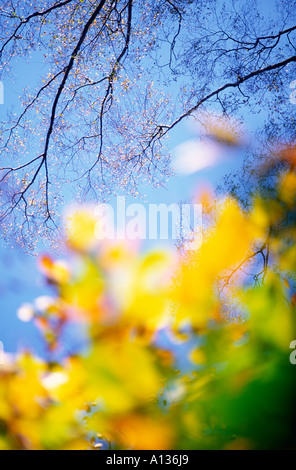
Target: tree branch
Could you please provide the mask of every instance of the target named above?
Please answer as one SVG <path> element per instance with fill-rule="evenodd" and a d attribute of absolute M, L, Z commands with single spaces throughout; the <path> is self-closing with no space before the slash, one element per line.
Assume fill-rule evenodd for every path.
<path fill-rule="evenodd" d="M 219 95 L 220 93 L 229 88 L 234 88 L 238 87 L 243 83 L 247 81 L 256 76 L 262 75 L 273 70 L 281 68 L 287 65 L 292 62 L 296 62 L 296 57 L 295 55 L 273 65 L 269 65 L 263 68 L 254 71 L 240 78 L 234 82 L 227 83 L 210 93 L 200 100 L 199 100 L 197 104 L 184 113 L 171 124 L 161 126 L 162 128 L 166 128 L 162 134 L 162 136 L 166 134 L 171 130 L 185 118 L 190 116 L 193 113 L 198 110 L 202 104 L 214 97 Z M 159 128 L 160 126 L 156 126 Z"/>
<path fill-rule="evenodd" d="M 53 131 L 54 123 L 56 114 L 56 110 L 58 105 L 59 100 L 73 66 L 74 62 L 85 39 L 87 35 L 89 29 L 94 21 L 100 13 L 103 7 L 107 0 L 101 0 L 99 4 L 96 8 L 84 27 L 78 42 L 71 55 L 71 58 L 66 68 L 64 76 L 59 87 L 52 106 L 49 126 L 47 131 L 42 159 L 41 163 L 36 171 L 32 180 L 28 187 L 30 187 L 36 178 L 37 175 L 40 171 L 43 165 L 45 165 L 46 171 L 46 191 L 47 211 L 47 215 L 49 219 L 50 215 L 48 205 L 48 187 L 49 183 L 48 174 L 47 158 L 50 139 Z"/>
<path fill-rule="evenodd" d="M 54 5 L 46 10 L 39 12 L 40 11 L 35 12 L 27 17 L 25 18 L 19 18 L 20 22 L 18 26 L 17 26 L 12 34 L 9 38 L 3 45 L 0 50 L 0 59 L 1 57 L 3 52 L 8 43 L 14 38 L 15 38 L 20 28 L 20 27 L 29 22 L 32 18 L 37 17 L 44 16 L 54 10 L 62 7 L 72 2 L 74 0 L 66 0 L 62 2 L 55 5 Z M 15 16 L 14 14 L 13 17 Z"/>

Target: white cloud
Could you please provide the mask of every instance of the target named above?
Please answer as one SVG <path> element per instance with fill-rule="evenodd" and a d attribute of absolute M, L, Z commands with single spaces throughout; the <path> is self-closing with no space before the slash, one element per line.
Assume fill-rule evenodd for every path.
<path fill-rule="evenodd" d="M 174 151 L 175 155 L 174 161 L 172 163 L 173 168 L 180 174 L 187 175 L 215 165 L 220 161 L 222 152 L 220 146 L 214 142 L 206 141 L 189 140 L 177 146 Z"/>

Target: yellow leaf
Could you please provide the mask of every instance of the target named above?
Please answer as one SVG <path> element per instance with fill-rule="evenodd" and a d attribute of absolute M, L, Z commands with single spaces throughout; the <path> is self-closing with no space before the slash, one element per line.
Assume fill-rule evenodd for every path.
<path fill-rule="evenodd" d="M 94 247 L 97 243 L 97 240 L 95 236 L 95 232 L 98 220 L 90 209 L 86 209 L 81 208 L 73 211 L 66 219 L 66 231 L 67 239 L 69 246 L 75 250 L 82 251 L 88 251 Z"/>

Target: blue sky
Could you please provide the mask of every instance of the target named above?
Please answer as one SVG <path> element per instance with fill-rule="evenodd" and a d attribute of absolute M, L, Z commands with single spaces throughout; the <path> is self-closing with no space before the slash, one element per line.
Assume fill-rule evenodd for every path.
<path fill-rule="evenodd" d="M 20 322 L 15 314 L 18 308 L 23 302 L 30 302 L 40 295 L 51 293 L 44 284 L 43 279 L 36 266 L 36 258 L 26 254 L 17 249 L 7 248 L 1 239 L 0 244 L 0 340 L 3 344 L 5 351 L 12 352 L 20 348 L 33 347 L 42 352 L 42 342 L 40 334 L 32 324 Z M 232 158 L 221 158 L 217 164 L 187 176 L 177 175 L 171 177 L 166 188 L 156 188 L 144 187 L 141 191 L 146 194 L 145 203 L 170 204 L 188 200 L 197 188 L 205 183 L 214 185 L 219 182 L 225 174 L 239 169 L 242 162 L 242 155 L 237 151 Z M 32 84 L 36 78 L 46 71 L 46 67 L 42 61 L 42 53 L 40 57 L 36 56 L 34 63 L 27 66 L 24 61 L 15 62 L 12 72 L 16 78 L 14 82 L 6 79 L 4 83 L 4 104 L 0 104 L 0 114 L 4 113 L 13 104 L 18 106 L 19 98 L 24 84 Z M 175 127 L 170 136 L 169 150 L 174 154 L 177 146 L 191 139 L 196 139 L 196 134 L 187 122 L 183 121 L 179 126 Z M 255 127 L 264 117 L 264 112 L 259 116 L 246 116 L 246 123 L 248 127 Z M 68 333 L 74 338 L 74 343 L 79 337 L 79 332 L 75 328 Z M 128 198 L 126 203 L 142 202 L 133 198 Z M 287 83 L 287 104 L 291 90 Z M 163 242 L 155 241 L 156 246 L 163 245 Z"/>
<path fill-rule="evenodd" d="M 22 303 L 31 302 L 40 295 L 50 295 L 51 291 L 44 283 L 42 275 L 38 271 L 35 257 L 24 253 L 18 248 L 13 249 L 6 246 L 1 239 L 0 246 L 0 340 L 4 344 L 5 352 L 12 352 L 24 348 L 33 348 L 38 350 L 41 355 L 43 351 L 43 344 L 39 331 L 30 323 L 23 323 L 17 317 L 16 313 L 18 308 Z M 201 184 L 210 182 L 214 184 L 220 180 L 224 174 L 240 164 L 240 158 L 238 154 L 236 159 L 222 161 L 214 168 L 209 168 L 188 176 L 172 176 L 165 188 L 152 189 L 144 187 L 143 192 L 147 195 L 144 199 L 144 204 L 157 204 L 164 203 L 168 205 L 182 201 L 187 201 L 192 195 L 195 189 Z M 175 146 L 193 137 L 192 133 L 183 122 L 179 129 L 175 130 L 171 143 L 172 152 Z M 145 245 L 147 249 L 160 246 L 173 246 L 173 241 L 156 240 Z M 68 341 L 79 344 L 80 331 L 74 328 L 69 333 Z M 133 198 L 126 198 L 127 204 L 143 201 Z M 45 246 L 43 251 L 49 251 Z"/>

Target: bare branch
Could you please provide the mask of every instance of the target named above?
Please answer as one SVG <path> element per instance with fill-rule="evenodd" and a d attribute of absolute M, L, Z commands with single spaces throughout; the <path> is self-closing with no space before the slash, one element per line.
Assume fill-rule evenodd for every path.
<path fill-rule="evenodd" d="M 161 126 L 166 128 L 162 135 L 166 134 L 171 130 L 185 118 L 191 115 L 199 109 L 201 105 L 208 101 L 212 98 L 217 96 L 224 91 L 229 88 L 234 88 L 238 87 L 243 83 L 247 81 L 256 76 L 262 75 L 268 72 L 284 67 L 292 62 L 296 62 L 296 56 L 292 56 L 282 61 L 275 64 L 273 64 L 252 72 L 234 82 L 227 83 L 210 93 L 197 102 L 198 103 L 176 119 L 171 125 Z"/>
<path fill-rule="evenodd" d="M 40 17 L 44 16 L 48 14 L 52 11 L 62 7 L 72 2 L 74 0 L 66 0 L 62 2 L 57 4 L 56 4 L 49 8 L 41 12 L 37 11 L 25 18 L 19 18 L 20 22 L 18 26 L 17 26 L 12 34 L 8 39 L 2 46 L 0 50 L 0 59 L 1 57 L 3 52 L 5 48 L 9 43 L 12 40 L 16 37 L 18 32 L 21 27 L 22 26 L 27 23 L 33 18 Z M 12 15 L 12 17 L 17 17 L 16 15 Z"/>

